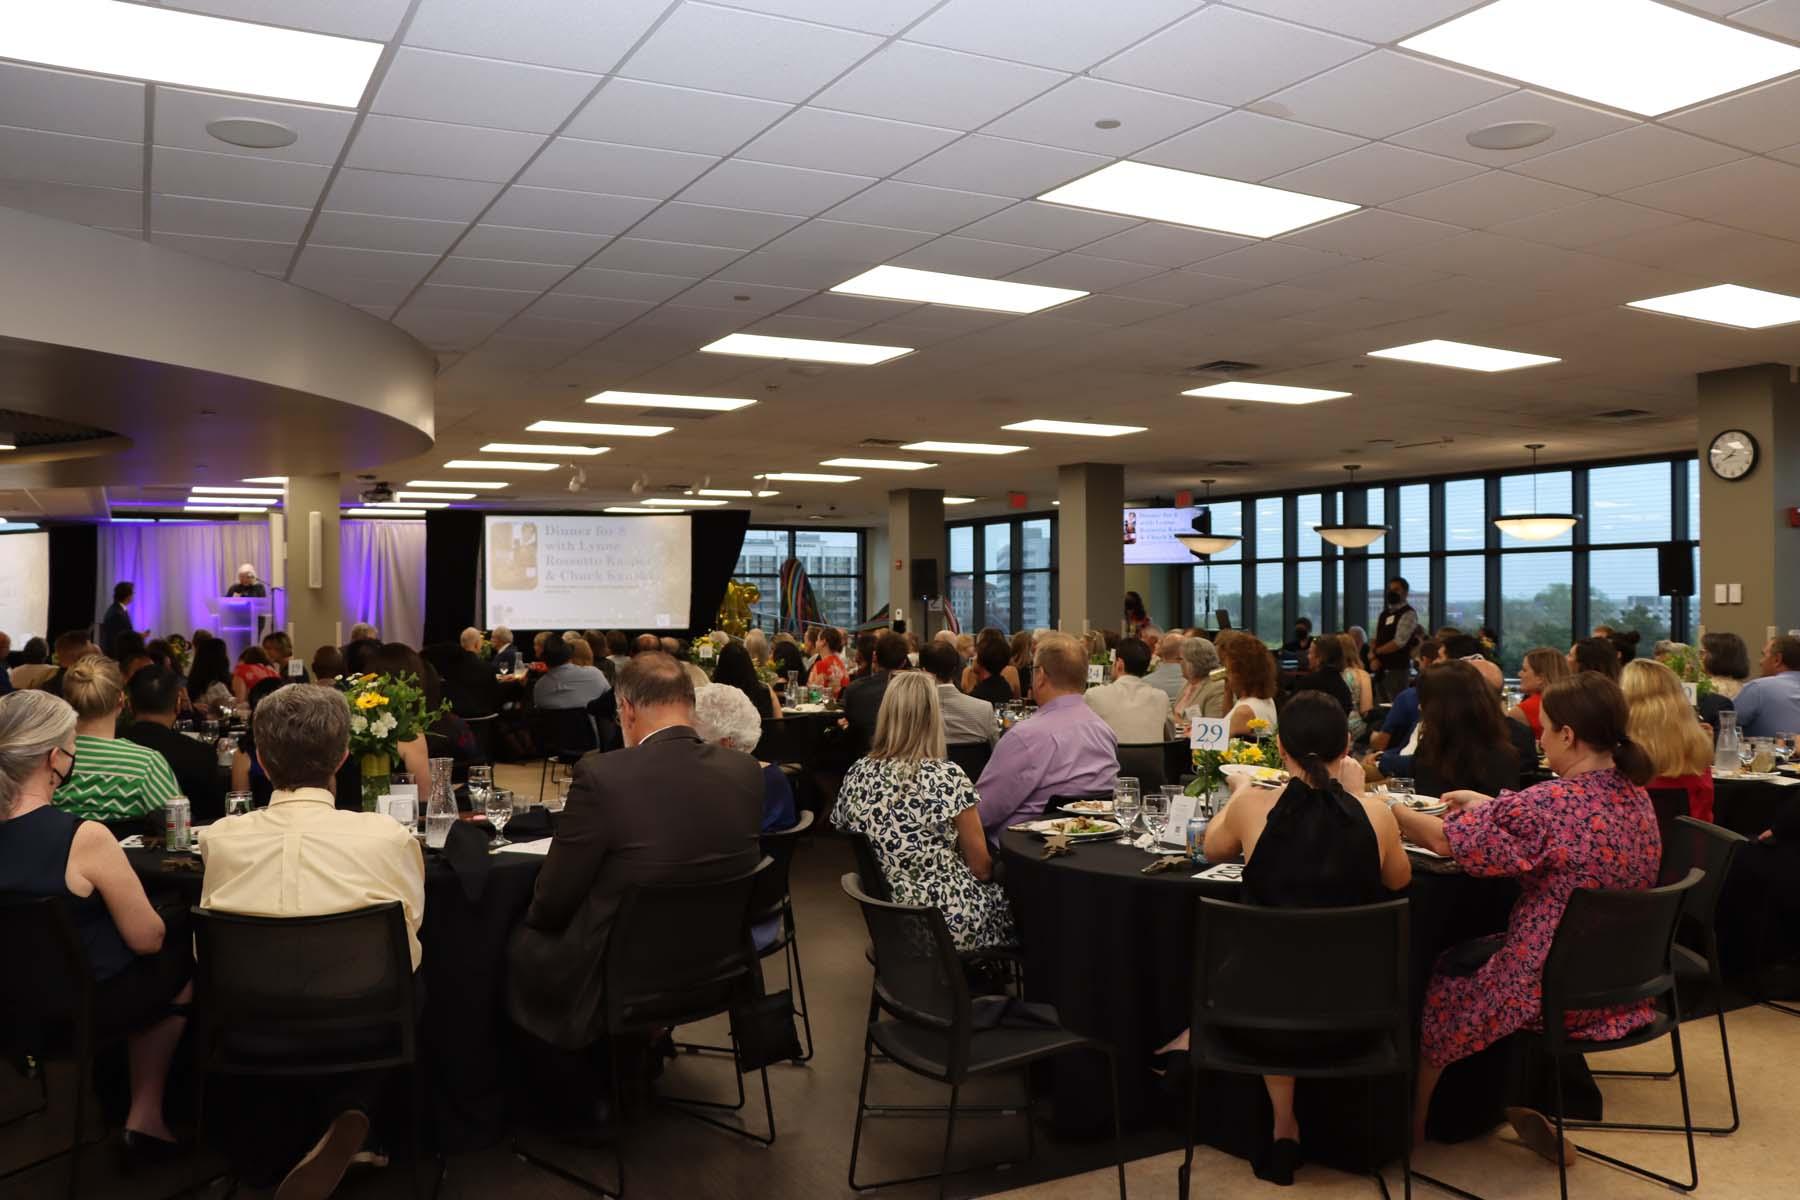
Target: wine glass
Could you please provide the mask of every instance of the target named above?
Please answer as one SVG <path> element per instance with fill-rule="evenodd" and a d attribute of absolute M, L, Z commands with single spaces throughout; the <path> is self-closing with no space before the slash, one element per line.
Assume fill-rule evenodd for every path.
<path fill-rule="evenodd" d="M 504 836 L 504 828 L 513 813 L 513 794 L 509 789 L 489 788 L 486 797 L 484 811 L 497 836 L 490 848 L 490 853 L 511 844 Z"/>
<path fill-rule="evenodd" d="M 1166 788 L 1156 793 L 1148 793 L 1143 796 L 1141 802 L 1143 822 L 1152 839 L 1151 848 L 1153 852 L 1168 826 L 1170 798 Z"/>
<path fill-rule="evenodd" d="M 1126 777 L 1119 777 L 1115 784 L 1113 797 L 1114 805 L 1114 817 L 1127 837 L 1133 832 L 1140 806 L 1139 787 L 1137 779 Z"/>

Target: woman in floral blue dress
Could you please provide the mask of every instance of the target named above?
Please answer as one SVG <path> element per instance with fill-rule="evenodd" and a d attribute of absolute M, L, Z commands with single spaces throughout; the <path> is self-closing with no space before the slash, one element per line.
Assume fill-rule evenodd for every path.
<path fill-rule="evenodd" d="M 897 904 L 940 908 L 957 949 L 964 950 L 1012 944 L 1016 939 L 1005 893 L 992 878 L 992 860 L 976 807 L 979 798 L 961 767 L 947 760 L 940 703 L 934 680 L 919 671 L 902 671 L 891 674 L 879 711 L 871 751 L 845 774 L 832 818 L 837 829 L 867 835 Z"/>
<path fill-rule="evenodd" d="M 1447 952 L 1430 982 L 1424 1008 L 1415 1141 L 1422 1141 L 1430 1096 L 1444 1068 L 1523 1028 L 1541 1028 L 1541 973 L 1571 892 L 1578 888 L 1650 888 L 1656 881 L 1662 849 L 1653 807 L 1642 785 L 1653 773 L 1647 754 L 1627 737 L 1627 705 L 1617 684 L 1601 674 L 1584 673 L 1553 683 L 1542 692 L 1542 746 L 1556 779 L 1493 799 L 1473 792 L 1449 792 L 1450 811 L 1442 820 L 1395 808 L 1404 835 L 1414 842 L 1454 858 L 1470 875 L 1517 878 L 1522 888 L 1503 939 Z M 1605 1040 L 1620 1037 L 1653 1019 L 1650 1001 L 1568 1014 L 1567 1029 L 1574 1039 Z M 1552 1159 L 1560 1152 L 1554 1129 L 1543 1115 L 1528 1109 L 1508 1109 L 1508 1117 L 1526 1145 Z"/>

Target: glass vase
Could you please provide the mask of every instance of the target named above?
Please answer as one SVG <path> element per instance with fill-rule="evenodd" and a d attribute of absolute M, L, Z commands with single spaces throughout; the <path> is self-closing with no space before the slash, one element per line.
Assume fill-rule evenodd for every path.
<path fill-rule="evenodd" d="M 360 756 L 361 786 L 361 811 L 370 812 L 377 811 L 377 799 L 389 791 L 391 782 L 391 756 L 386 753 L 366 753 Z"/>

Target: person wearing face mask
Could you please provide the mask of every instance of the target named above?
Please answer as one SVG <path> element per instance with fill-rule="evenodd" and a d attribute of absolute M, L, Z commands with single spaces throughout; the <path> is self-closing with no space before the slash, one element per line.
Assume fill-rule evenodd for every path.
<path fill-rule="evenodd" d="M 1387 581 L 1385 602 L 1369 651 L 1378 690 L 1383 699 L 1392 701 L 1408 684 L 1408 657 L 1414 645 L 1422 635 L 1417 613 L 1408 602 L 1410 587 L 1405 577 L 1396 576 Z"/>
<path fill-rule="evenodd" d="M 1313 641 L 1313 625 L 1310 618 L 1301 615 L 1296 621 L 1289 639 L 1281 646 L 1279 653 L 1284 665 L 1289 669 L 1299 670 L 1306 661 Z"/>
<path fill-rule="evenodd" d="M 981 823 L 990 840 L 996 840 L 1000 830 L 1010 824 L 1042 815 L 1051 796 L 1110 792 L 1117 775 L 1117 740 L 1109 724 L 1082 700 L 1087 674 L 1087 653 L 1081 643 L 1067 634 L 1050 634 L 1041 641 L 1034 655 L 1031 692 L 1038 709 L 1032 719 L 1016 725 L 1000 739 L 977 785 Z"/>

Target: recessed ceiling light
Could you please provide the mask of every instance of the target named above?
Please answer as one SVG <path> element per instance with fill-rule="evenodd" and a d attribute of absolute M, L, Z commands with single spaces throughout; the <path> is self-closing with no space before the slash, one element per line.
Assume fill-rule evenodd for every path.
<path fill-rule="evenodd" d="M 1291 405 L 1301 405 L 1348 397 L 1351 393 L 1340 391 L 1239 381 L 1229 381 L 1181 392 L 1186 396 L 1262 402 Z"/>
<path fill-rule="evenodd" d="M 1005 455 L 1025 451 L 1030 447 L 1017 445 L 940 441 L 922 441 L 903 445 L 899 448 L 908 451 L 938 453 L 959 453 L 983 455 Z"/>
<path fill-rule="evenodd" d="M 1089 292 L 892 266 L 883 264 L 829 289 L 834 293 L 1025 314 L 1041 311 L 1086 296 Z"/>
<path fill-rule="evenodd" d="M 397 499 L 393 501 L 375 502 L 367 502 L 364 507 L 388 510 L 395 509 L 437 510 L 449 508 L 448 504 L 443 502 L 401 501 Z"/>
<path fill-rule="evenodd" d="M 1106 130 L 1118 129 L 1123 124 L 1120 120 L 1113 118 L 1104 118 L 1097 120 L 1093 123 L 1095 128 Z"/>
<path fill-rule="evenodd" d="M 1559 362 L 1559 358 L 1518 352 L 1438 339 L 1370 352 L 1368 356 L 1493 373 Z"/>
<path fill-rule="evenodd" d="M 3 519 L 0 523 L 0 532 L 15 532 L 36 531 L 41 527 L 37 524 L 32 522 L 17 522 Z"/>
<path fill-rule="evenodd" d="M 1745 329 L 1759 329 L 1800 322 L 1800 297 L 1729 284 L 1715 286 L 1627 303 L 1627 307 Z"/>
<path fill-rule="evenodd" d="M 183 511 L 193 513 L 238 513 L 267 512 L 270 506 L 265 505 L 219 505 L 192 504 L 184 506 Z"/>
<path fill-rule="evenodd" d="M 197 494 L 280 496 L 284 495 L 284 489 L 277 487 L 194 485 L 189 490 Z"/>
<path fill-rule="evenodd" d="M 740 498 L 766 498 L 780 495 L 779 491 L 766 489 L 753 492 L 747 489 L 725 489 L 701 488 L 694 491 L 698 496 Z"/>
<path fill-rule="evenodd" d="M 44 65 L 231 93 L 350 108 L 358 106 L 383 44 L 111 0 L 54 0 L 32 4 L 8 5 L 4 26 L 0 28 L 0 56 Z"/>
<path fill-rule="evenodd" d="M 934 468 L 937 463 L 876 458 L 846 457 L 840 457 L 822 461 L 819 466 L 884 470 L 913 471 Z"/>
<path fill-rule="evenodd" d="M 354 507 L 341 510 L 341 515 L 355 517 L 386 519 L 405 517 L 423 517 L 426 511 L 421 508 Z"/>
<path fill-rule="evenodd" d="M 251 505 L 266 508 L 272 507 L 279 502 L 270 498 L 252 495 L 233 496 L 203 495 L 191 495 L 186 498 L 186 504 L 198 506 L 218 506 Z"/>
<path fill-rule="evenodd" d="M 947 495 L 943 499 L 944 505 L 962 505 L 976 502 L 976 497 L 952 496 Z"/>
<path fill-rule="evenodd" d="M 672 432 L 673 426 L 630 425 L 552 420 L 540 420 L 527 426 L 526 432 L 543 433 L 582 434 L 596 436 L 653 437 Z"/>
<path fill-rule="evenodd" d="M 208 122 L 205 129 L 214 139 L 236 146 L 253 149 L 270 149 L 286 147 L 298 139 L 295 131 L 274 121 L 252 118 L 225 118 Z"/>
<path fill-rule="evenodd" d="M 733 333 L 700 348 L 702 352 L 732 355 L 830 363 L 844 365 L 876 365 L 913 352 L 912 348 L 905 347 L 738 333 Z"/>
<path fill-rule="evenodd" d="M 1038 196 L 1038 200 L 1072 207 L 1125 215 L 1257 238 L 1268 238 L 1359 209 L 1359 205 L 1265 186 L 1135 162 L 1120 161 Z"/>
<path fill-rule="evenodd" d="M 16 435 L 8 433 L 0 433 L 0 451 L 7 451 L 16 450 L 17 446 L 16 441 Z"/>
<path fill-rule="evenodd" d="M 546 471 L 557 469 L 557 464 L 518 460 L 502 460 L 452 459 L 443 464 L 446 469 L 491 470 Z"/>
<path fill-rule="evenodd" d="M 652 408 L 706 411 L 733 411 L 758 403 L 753 398 L 715 397 L 608 390 L 587 398 L 587 404 L 642 408 Z"/>
<path fill-rule="evenodd" d="M 760 477 L 772 481 L 823 483 L 847 483 L 859 480 L 860 476 L 804 472 L 771 472 Z"/>
<path fill-rule="evenodd" d="M 615 506 L 609 506 L 601 510 L 605 513 L 610 514 L 645 516 L 664 515 L 684 515 L 675 510 L 669 509 L 660 510 L 649 507 Z"/>
<path fill-rule="evenodd" d="M 1497 151 L 1517 150 L 1540 144 L 1554 136 L 1556 131 L 1554 125 L 1536 121 L 1517 121 L 1497 123 L 1474 130 L 1465 136 L 1465 141 L 1473 147 Z"/>
<path fill-rule="evenodd" d="M 592 456 L 606 453 L 611 447 L 601 447 L 561 444 L 505 443 L 487 443 L 480 448 L 480 453 L 509 453 L 581 456 Z"/>
<path fill-rule="evenodd" d="M 677 497 L 673 498 L 652 498 L 640 500 L 640 505 L 650 507 L 687 508 L 702 507 L 719 507 L 727 505 L 728 501 L 721 499 L 705 499 Z"/>
<path fill-rule="evenodd" d="M 442 488 L 488 490 L 499 490 L 510 486 L 506 481 L 442 480 L 431 480 L 418 479 L 410 481 L 405 485 L 409 488 Z"/>
<path fill-rule="evenodd" d="M 1400 42 L 1403 48 L 1514 80 L 1523 81 L 1646 116 L 1655 116 L 1800 69 L 1800 48 L 1647 0 L 1499 0 Z"/>
<path fill-rule="evenodd" d="M 442 500 L 447 501 L 476 499 L 476 492 L 419 491 L 403 490 L 396 492 L 396 500 L 403 503 L 412 500 Z"/>
<path fill-rule="evenodd" d="M 1033 419 L 1003 426 L 1007 430 L 1022 432 L 1035 432 L 1084 436 L 1112 437 L 1147 431 L 1147 427 L 1044 419 Z"/>
<path fill-rule="evenodd" d="M 245 479 L 241 482 L 253 484 L 269 483 L 274 484 L 285 484 L 289 481 L 287 476 L 268 476 L 264 477 L 253 477 Z"/>

